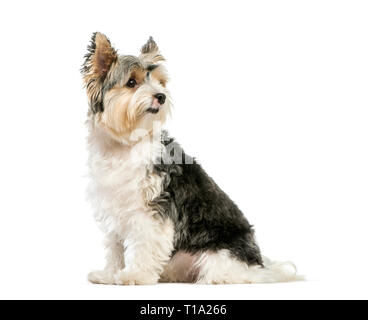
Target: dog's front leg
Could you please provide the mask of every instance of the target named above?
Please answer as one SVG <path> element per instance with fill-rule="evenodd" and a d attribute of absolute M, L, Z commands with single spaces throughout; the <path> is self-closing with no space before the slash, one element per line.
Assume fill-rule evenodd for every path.
<path fill-rule="evenodd" d="M 111 233 L 106 236 L 105 242 L 105 246 L 107 251 L 106 258 L 106 266 L 104 270 L 91 272 L 88 276 L 88 280 L 93 283 L 98 284 L 115 284 L 115 280 L 114 276 L 121 270 L 124 268 L 124 252 L 123 243 L 120 237 L 115 233 Z"/>
<path fill-rule="evenodd" d="M 168 219 L 164 222 L 157 220 L 153 217 L 147 217 L 131 226 L 124 243 L 125 268 L 115 275 L 115 284 L 122 285 L 149 285 L 157 283 L 165 267 L 169 261 L 173 250 L 173 246 L 174 230 L 172 222 Z"/>

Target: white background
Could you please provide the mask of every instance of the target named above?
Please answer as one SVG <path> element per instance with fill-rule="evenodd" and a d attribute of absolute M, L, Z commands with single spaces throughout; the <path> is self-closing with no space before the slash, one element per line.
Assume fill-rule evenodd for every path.
<path fill-rule="evenodd" d="M 1 143 L 0 174 L 0 298 L 198 299 L 367 298 L 368 182 L 368 6 L 366 1 L 152 1 L 2 1 L 0 7 L 0 67 L 1 95 L 0 137 Z M 104 267 L 102 236 L 94 221 L 89 204 L 85 201 L 86 175 L 85 121 L 87 109 L 87 101 L 79 72 L 90 36 L 96 30 L 108 35 L 121 54 L 136 54 L 151 34 L 155 38 L 168 62 L 175 108 L 169 127 L 171 132 L 191 155 L 195 155 L 217 182 L 238 204 L 257 231 L 257 237 L 264 254 L 274 259 L 294 261 L 309 281 L 287 284 L 215 286 L 167 285 L 140 287 L 112 287 L 91 285 L 85 280 L 89 270 Z"/>

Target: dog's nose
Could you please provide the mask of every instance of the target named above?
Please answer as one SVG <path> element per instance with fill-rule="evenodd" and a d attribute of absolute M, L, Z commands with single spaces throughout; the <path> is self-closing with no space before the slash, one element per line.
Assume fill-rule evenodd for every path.
<path fill-rule="evenodd" d="M 165 103 L 166 97 L 166 95 L 162 93 L 159 93 L 157 94 L 153 97 L 157 98 L 158 101 L 161 105 Z"/>

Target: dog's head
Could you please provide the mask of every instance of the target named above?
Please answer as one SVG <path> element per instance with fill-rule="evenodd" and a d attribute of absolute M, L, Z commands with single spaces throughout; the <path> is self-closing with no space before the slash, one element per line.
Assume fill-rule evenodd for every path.
<path fill-rule="evenodd" d="M 151 37 L 143 47 L 139 56 L 119 55 L 106 36 L 100 33 L 94 33 L 81 70 L 87 91 L 90 109 L 89 116 L 95 124 L 104 130 L 114 139 L 121 142 L 128 142 L 132 140 L 132 136 L 138 131 L 152 132 L 154 123 L 163 123 L 170 112 L 171 106 L 169 93 L 166 87 L 168 79 L 165 67 L 163 66 L 164 58 L 160 53 L 157 45 Z"/>

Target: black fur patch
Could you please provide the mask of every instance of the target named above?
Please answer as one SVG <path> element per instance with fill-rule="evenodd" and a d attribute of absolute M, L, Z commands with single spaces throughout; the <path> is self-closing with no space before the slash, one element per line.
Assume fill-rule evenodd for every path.
<path fill-rule="evenodd" d="M 154 169 L 157 174 L 165 177 L 162 194 L 152 202 L 152 206 L 163 219 L 169 218 L 173 221 L 175 228 L 175 251 L 183 250 L 191 254 L 207 251 L 217 251 L 223 249 L 229 250 L 234 257 L 250 265 L 254 264 L 263 265 L 260 250 L 255 240 L 252 227 L 237 206 L 217 185 L 194 159 L 186 155 L 179 145 L 165 133 L 163 143 L 169 151 L 174 143 L 176 154 L 180 149 L 182 164 L 178 163 L 177 153 L 174 164 L 172 159 L 162 159 L 161 163 L 155 165 Z M 191 160 L 192 164 L 185 164 L 184 160 Z M 170 151 L 169 157 L 174 156 Z"/>

